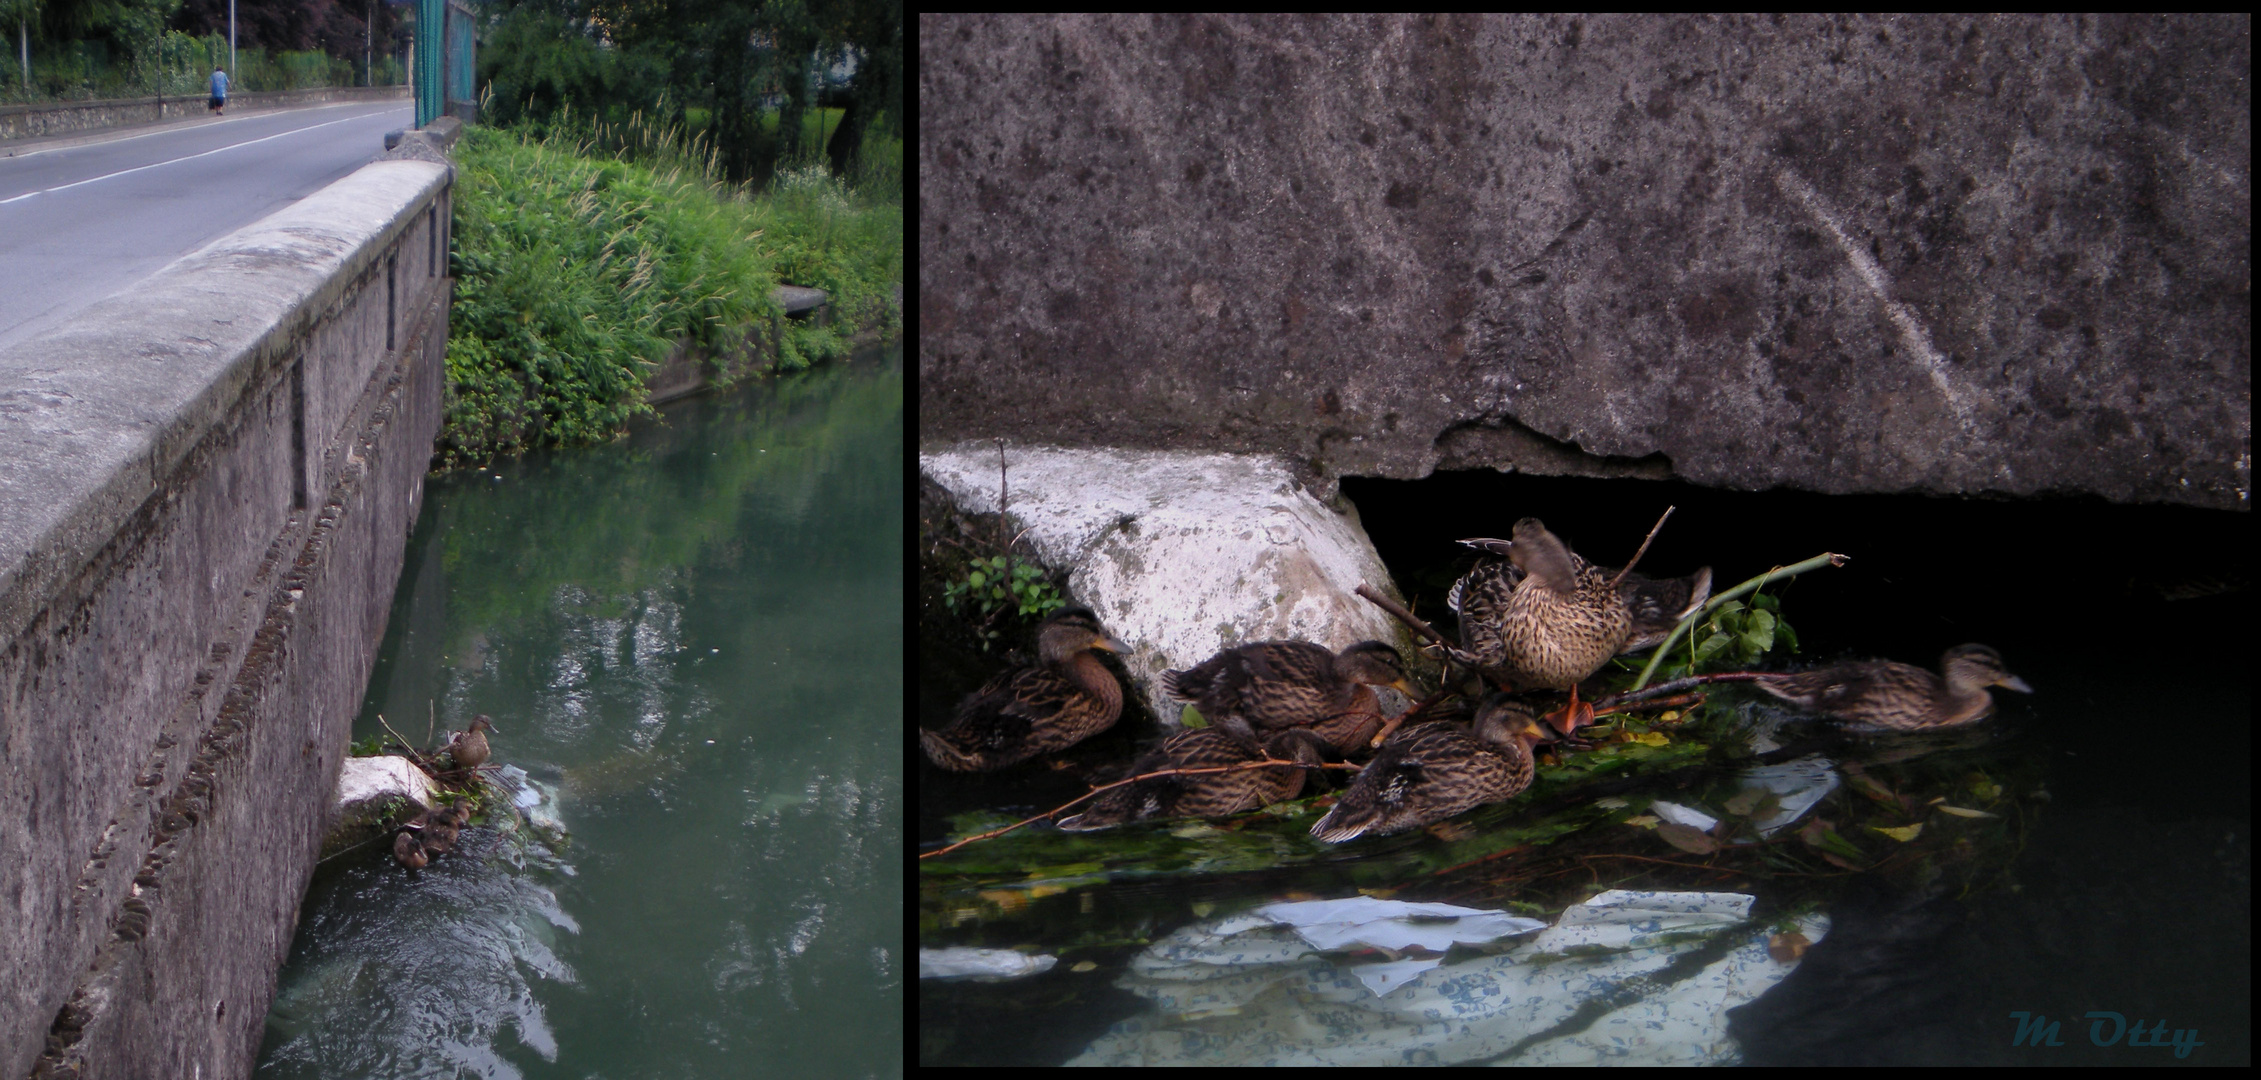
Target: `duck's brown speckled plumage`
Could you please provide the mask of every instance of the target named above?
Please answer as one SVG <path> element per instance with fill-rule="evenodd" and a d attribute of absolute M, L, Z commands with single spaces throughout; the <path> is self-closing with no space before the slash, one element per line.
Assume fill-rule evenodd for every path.
<path fill-rule="evenodd" d="M 1633 630 L 1632 612 L 1610 581 L 1612 574 L 1574 554 L 1535 517 L 1517 522 L 1513 542 L 1462 541 L 1487 551 L 1506 547 L 1507 562 L 1481 564 L 1456 584 L 1448 600 L 1460 617 L 1462 645 L 1459 658 L 1508 680 L 1518 689 L 1568 689 L 1591 674 L 1621 650 Z"/>
<path fill-rule="evenodd" d="M 921 745 L 935 765 L 953 771 L 991 771 L 1070 746 L 1111 727 L 1121 715 L 1121 685 L 1091 650 L 1124 651 L 1125 645 L 1108 635 L 1088 608 L 1065 608 L 1048 618 L 1039 630 L 1039 665 L 1002 671 L 961 702 L 950 726 L 940 731 L 920 730 Z"/>
<path fill-rule="evenodd" d="M 1111 789 L 1080 814 L 1059 820 L 1058 827 L 1071 831 L 1088 831 L 1145 819 L 1184 817 L 1221 818 L 1295 797 L 1304 789 L 1307 771 L 1303 768 L 1269 767 L 1210 774 L 1158 777 Z M 1270 757 L 1316 765 L 1321 761 L 1318 737 L 1298 728 L 1274 733 L 1262 749 L 1252 749 L 1214 727 L 1179 732 L 1134 762 L 1128 775 L 1135 776 L 1164 769 L 1228 766 Z"/>
<path fill-rule="evenodd" d="M 1533 775 L 1532 745 L 1547 736 L 1533 710 L 1501 693 L 1486 698 L 1472 725 L 1442 721 L 1415 724 L 1397 732 L 1345 790 L 1335 806 L 1311 830 L 1314 837 L 1333 844 L 1364 835 L 1383 835 L 1431 824 L 1485 804 L 1510 798 L 1527 788 Z"/>
<path fill-rule="evenodd" d="M 1994 685 L 2021 692 L 2032 692 L 2025 682 L 2009 672 L 1998 652 L 1984 645 L 1966 644 L 1950 649 L 1942 656 L 1941 675 L 1907 664 L 1883 660 L 1848 661 L 1802 673 L 1766 675 L 1757 681 L 1761 689 L 1810 711 L 1871 728 L 1910 731 L 1957 726 L 1974 722 L 1990 714 L 1994 703 L 1988 688 Z"/>
<path fill-rule="evenodd" d="M 1616 589 L 1633 622 L 1626 640 L 1619 647 L 1619 655 L 1645 650 L 1662 643 L 1679 621 L 1702 606 L 1709 599 L 1712 583 L 1712 569 L 1707 566 L 1685 577 L 1651 578 L 1632 572 L 1627 573 Z M 1603 567 L 1604 573 L 1615 576 L 1616 570 Z"/>
<path fill-rule="evenodd" d="M 1471 658 L 1491 669 L 1506 671 L 1509 666 L 1496 659 L 1506 657 L 1505 625 L 1512 596 L 1529 576 L 1513 561 L 1514 542 L 1476 537 L 1460 543 L 1500 558 L 1480 564 L 1456 582 L 1446 604 L 1460 616 L 1464 648 Z M 1637 652 L 1660 644 L 1680 620 L 1708 601 L 1712 583 L 1711 567 L 1703 567 L 1691 575 L 1669 578 L 1654 578 L 1628 571 L 1614 589 L 1630 623 L 1625 636 L 1614 655 Z M 1616 568 L 1593 566 L 1566 549 L 1582 583 L 1586 572 L 1598 573 L 1604 582 L 1619 575 Z M 1588 602 L 1596 618 L 1592 621 L 1597 635 L 1607 635 L 1607 618 L 1595 593 L 1588 593 Z M 1560 545 L 1560 541 L 1538 526 L 1533 539 Z M 1533 637 L 1528 630 L 1518 639 Z"/>
<path fill-rule="evenodd" d="M 1371 686 L 1392 686 L 1410 693 L 1399 654 L 1389 645 L 1376 641 L 1361 642 L 1336 653 L 1306 641 L 1265 641 L 1230 648 L 1191 668 L 1163 673 L 1163 688 L 1176 699 L 1192 702 L 1212 725 L 1234 736 L 1251 749 L 1275 731 L 1321 725 L 1349 730 L 1365 722 L 1362 716 L 1344 724 L 1337 719 L 1353 713 L 1371 713 L 1377 708 Z"/>

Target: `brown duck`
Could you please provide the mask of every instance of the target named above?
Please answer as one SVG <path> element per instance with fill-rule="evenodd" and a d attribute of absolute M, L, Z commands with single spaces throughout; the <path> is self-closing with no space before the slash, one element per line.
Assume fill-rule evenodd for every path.
<path fill-rule="evenodd" d="M 491 751 L 486 734 L 492 727 L 490 718 L 483 713 L 474 718 L 467 731 L 452 732 L 444 749 L 448 750 L 456 767 L 460 769 L 475 768 L 483 764 L 489 759 Z"/>
<path fill-rule="evenodd" d="M 1363 641 L 1336 653 L 1307 641 L 1268 641 L 1228 648 L 1193 668 L 1164 672 L 1163 687 L 1175 699 L 1192 702 L 1212 725 L 1240 740 L 1244 747 L 1254 749 L 1275 732 L 1295 728 L 1324 728 L 1323 734 L 1340 752 L 1349 752 L 1381 723 L 1373 686 L 1389 686 L 1411 695 L 1399 652 L 1382 641 Z"/>
<path fill-rule="evenodd" d="M 1057 822 L 1059 828 L 1071 831 L 1090 831 L 1139 820 L 1179 817 L 1221 818 L 1296 797 L 1305 788 L 1305 768 L 1270 767 L 1209 774 L 1156 777 L 1109 790 L 1081 813 Z M 1212 727 L 1179 732 L 1132 764 L 1130 776 L 1171 768 L 1200 768 L 1233 765 L 1269 757 L 1314 766 L 1320 764 L 1323 739 L 1309 731 L 1293 728 L 1273 733 L 1261 750 L 1250 750 L 1236 738 Z"/>
<path fill-rule="evenodd" d="M 1506 549 L 1507 563 L 1484 563 L 1458 581 L 1447 600 L 1460 617 L 1462 646 L 1454 658 L 1508 680 L 1516 689 L 1569 689 L 1592 674 L 1624 647 L 1633 629 L 1632 613 L 1610 581 L 1611 573 L 1580 558 L 1533 517 L 1517 522 L 1511 543 L 1494 540 L 1462 541 L 1483 550 Z"/>
<path fill-rule="evenodd" d="M 1503 558 L 1499 561 L 1481 563 L 1456 583 L 1446 602 L 1461 618 L 1463 646 L 1480 664 L 1487 657 L 1507 657 L 1512 651 L 1504 640 L 1511 609 L 1521 616 L 1524 609 L 1511 607 L 1513 595 L 1529 576 L 1524 563 L 1548 567 L 1554 581 L 1565 579 L 1557 553 L 1567 556 L 1575 570 L 1567 576 L 1585 582 L 1584 571 L 1595 571 L 1604 583 L 1618 575 L 1617 569 L 1587 565 L 1533 518 L 1517 524 L 1517 537 L 1528 537 L 1524 562 L 1517 562 L 1515 542 L 1484 538 L 1460 540 L 1465 545 Z M 1653 578 L 1627 571 L 1614 590 L 1630 624 L 1612 656 L 1636 652 L 1659 645 L 1680 621 L 1710 599 L 1712 568 L 1704 567 L 1685 577 Z M 1529 622 L 1515 634 L 1519 643 L 1571 637 L 1577 627 L 1591 625 L 1591 634 L 1606 638 L 1614 621 L 1596 592 L 1589 594 L 1562 631 L 1549 635 Z M 1517 645 L 1525 654 L 1574 653 L 1583 658 L 1592 654 L 1564 643 L 1552 645 Z M 1483 666 L 1512 670 L 1511 665 L 1495 661 Z M 1552 598 L 1533 596 L 1527 602 Z"/>
<path fill-rule="evenodd" d="M 2008 671 L 1999 653 L 1985 645 L 1967 644 L 1948 649 L 1942 658 L 1940 675 L 1912 665 L 1883 660 L 1848 661 L 1797 674 L 1763 674 L 1756 682 L 1763 691 L 1810 711 L 1868 728 L 1909 731 L 1956 726 L 1978 721 L 1991 713 L 1994 703 L 1988 688 L 1994 686 L 2029 694 L 2032 687 Z"/>
<path fill-rule="evenodd" d="M 1346 789 L 1333 808 L 1312 827 L 1311 834 L 1325 843 L 1340 843 L 1360 836 L 1396 833 L 1440 821 L 1482 805 L 1511 798 L 1529 786 L 1534 772 L 1532 746 L 1550 737 L 1532 708 L 1503 694 L 1494 693 L 1483 701 L 1472 725 L 1438 720 L 1409 726 L 1397 732 Z"/>
<path fill-rule="evenodd" d="M 955 771 L 989 771 L 1008 767 L 1035 756 L 1069 747 L 1114 725 L 1122 709 L 1121 687 L 1114 675 L 1093 654 L 1093 650 L 1125 651 L 1128 647 L 1107 633 L 1088 608 L 1063 608 L 1044 621 L 1038 632 L 1039 665 L 1002 671 L 961 702 L 950 725 L 940 731 L 920 730 L 919 737 L 927 756 L 940 768 Z"/>
<path fill-rule="evenodd" d="M 393 849 L 393 854 L 397 862 L 408 869 L 420 869 L 428 864 L 430 858 L 423 848 L 417 831 L 411 828 L 405 827 L 397 834 Z"/>

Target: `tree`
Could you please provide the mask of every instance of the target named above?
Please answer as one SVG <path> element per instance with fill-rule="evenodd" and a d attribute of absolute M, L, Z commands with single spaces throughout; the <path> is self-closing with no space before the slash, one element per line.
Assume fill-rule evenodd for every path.
<path fill-rule="evenodd" d="M 734 180 L 761 180 L 791 151 L 811 101 L 807 84 L 812 55 L 853 46 L 861 57 L 844 119 L 826 150 L 837 172 L 846 172 L 876 115 L 899 115 L 902 38 L 901 0 L 522 0 L 503 16 L 481 53 L 481 77 L 495 89 L 499 118 L 542 117 L 570 105 L 578 114 L 619 118 L 635 108 L 677 119 L 688 106 L 708 109 L 710 134 L 725 171 Z M 760 120 L 772 97 L 779 98 L 778 134 L 772 135 Z"/>

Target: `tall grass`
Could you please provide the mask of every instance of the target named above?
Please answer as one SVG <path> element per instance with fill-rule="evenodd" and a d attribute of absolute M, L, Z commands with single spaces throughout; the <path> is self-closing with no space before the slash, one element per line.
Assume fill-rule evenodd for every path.
<path fill-rule="evenodd" d="M 717 360 L 739 353 L 751 332 L 765 338 L 780 312 L 769 294 L 780 281 L 827 289 L 836 315 L 829 328 L 784 320 L 775 367 L 788 371 L 845 353 L 847 335 L 866 328 L 892 329 L 899 316 L 890 298 L 903 273 L 900 202 L 864 197 L 822 173 L 794 173 L 766 192 L 745 192 L 721 183 L 714 153 L 701 138 L 647 125 L 639 116 L 616 128 L 551 125 L 546 133 L 473 128 L 459 146 L 453 269 L 458 281 L 448 357 L 450 384 L 440 463 L 449 468 L 532 447 L 572 445 L 609 439 L 646 406 L 644 379 L 679 347 L 695 347 Z"/>

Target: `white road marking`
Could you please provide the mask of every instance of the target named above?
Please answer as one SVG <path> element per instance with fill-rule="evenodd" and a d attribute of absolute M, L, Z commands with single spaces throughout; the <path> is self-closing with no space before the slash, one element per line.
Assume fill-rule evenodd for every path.
<path fill-rule="evenodd" d="M 119 171 L 55 187 L 30 192 L 7 199 L 0 199 L 0 206 L 16 202 L 38 195 L 58 192 L 108 179 L 157 168 L 275 139 L 339 124 L 368 118 L 364 116 L 355 116 L 296 129 L 169 160 Z M 383 115 L 382 112 L 367 115 Z"/>
<path fill-rule="evenodd" d="M 368 101 L 349 101 L 327 104 L 250 112 L 234 118 L 223 117 L 204 123 L 170 123 L 145 131 L 102 139 L 98 129 L 94 137 L 87 140 L 23 150 L 6 150 L 0 153 L 0 158 L 14 160 L 94 146 L 104 146 L 146 137 L 267 118 L 298 112 L 312 112 L 367 105 Z M 379 115 L 383 112 L 412 111 L 408 108 L 384 110 L 366 115 Z"/>

